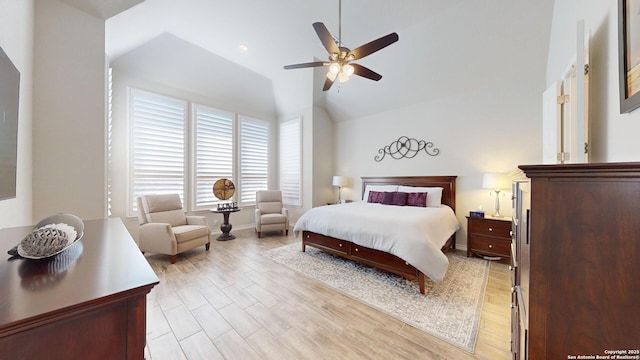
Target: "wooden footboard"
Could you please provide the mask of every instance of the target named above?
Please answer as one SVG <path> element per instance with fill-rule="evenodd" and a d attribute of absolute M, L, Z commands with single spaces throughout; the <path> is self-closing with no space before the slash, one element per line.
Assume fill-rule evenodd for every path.
<path fill-rule="evenodd" d="M 394 255 L 389 253 L 355 244 L 349 241 L 335 238 L 308 231 L 303 231 L 302 238 L 302 251 L 306 251 L 306 246 L 310 246 L 348 259 L 379 268 L 404 277 L 411 280 L 418 279 L 420 293 L 425 295 L 425 277 L 423 273 L 404 260 Z M 447 242 L 443 248 L 443 252 L 455 247 L 455 233 Z"/>

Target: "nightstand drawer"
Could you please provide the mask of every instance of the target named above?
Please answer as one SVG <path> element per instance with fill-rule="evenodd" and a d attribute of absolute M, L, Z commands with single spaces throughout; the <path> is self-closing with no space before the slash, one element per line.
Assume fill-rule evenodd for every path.
<path fill-rule="evenodd" d="M 475 236 L 471 235 L 468 240 L 470 240 L 468 245 L 471 252 L 476 252 L 481 253 L 487 255 L 496 255 L 506 257 L 510 257 L 511 247 L 511 242 L 509 241 L 499 239 L 480 236 Z"/>
<path fill-rule="evenodd" d="M 468 231 L 472 235 L 478 235 L 493 236 L 508 239 L 512 238 L 511 237 L 510 233 L 511 229 L 511 222 L 499 220 L 483 219 L 479 221 L 475 219 L 470 219 L 469 223 L 470 227 Z"/>

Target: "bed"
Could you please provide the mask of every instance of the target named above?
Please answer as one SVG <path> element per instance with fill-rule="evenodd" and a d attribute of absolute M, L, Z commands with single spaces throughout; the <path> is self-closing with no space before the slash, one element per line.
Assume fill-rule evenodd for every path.
<path fill-rule="evenodd" d="M 417 278 L 421 294 L 425 294 L 425 275 L 435 281 L 441 281 L 448 265 L 446 252 L 455 248 L 455 233 L 460 227 L 455 215 L 455 186 L 456 176 L 410 176 L 398 177 L 362 177 L 363 201 L 317 207 L 306 212 L 296 223 L 294 230 L 295 237 L 302 232 L 302 252 L 309 246 L 400 275 L 412 280 Z M 396 185 L 402 192 L 413 187 L 428 188 L 443 188 L 439 206 L 428 203 L 435 200 L 427 195 L 427 207 L 398 206 L 367 203 L 369 191 Z M 422 212 L 429 212 L 428 218 L 423 217 Z"/>

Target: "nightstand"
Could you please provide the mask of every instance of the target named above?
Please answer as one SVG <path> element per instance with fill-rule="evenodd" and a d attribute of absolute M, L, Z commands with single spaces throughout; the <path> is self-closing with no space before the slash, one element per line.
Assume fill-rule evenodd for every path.
<path fill-rule="evenodd" d="M 510 258 L 511 244 L 511 218 L 475 217 L 467 216 L 467 258 L 473 254 L 495 257 Z"/>

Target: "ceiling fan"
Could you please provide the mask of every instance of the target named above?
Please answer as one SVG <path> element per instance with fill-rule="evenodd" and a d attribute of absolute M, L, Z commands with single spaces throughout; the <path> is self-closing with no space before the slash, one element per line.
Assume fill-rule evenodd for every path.
<path fill-rule="evenodd" d="M 318 61 L 314 62 L 289 65 L 284 66 L 284 69 L 293 69 L 324 66 L 329 66 L 329 70 L 323 87 L 323 91 L 329 90 L 337 78 L 341 83 L 347 81 L 352 74 L 364 77 L 378 82 L 383 76 L 361 65 L 351 62 L 355 60 L 361 59 L 396 42 L 399 38 L 397 33 L 392 33 L 372 41 L 352 50 L 344 46 L 341 41 L 341 0 L 339 2 L 339 36 L 336 41 L 322 22 L 316 22 L 312 24 L 315 31 L 323 45 L 329 54 L 329 61 Z"/>

